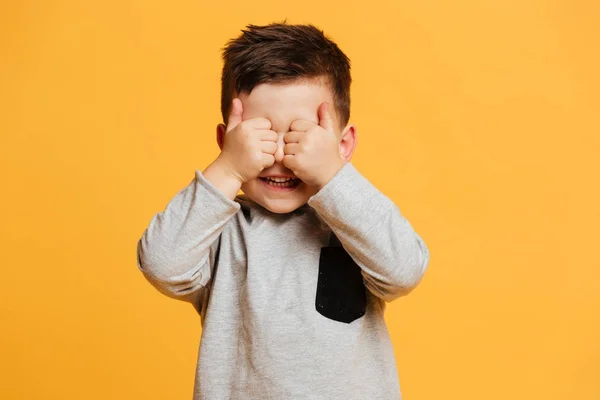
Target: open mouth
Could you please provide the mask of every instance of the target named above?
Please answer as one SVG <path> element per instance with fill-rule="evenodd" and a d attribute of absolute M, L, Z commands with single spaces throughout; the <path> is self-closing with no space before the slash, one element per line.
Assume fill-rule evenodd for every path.
<path fill-rule="evenodd" d="M 261 177 L 260 180 L 270 187 L 274 189 L 292 189 L 298 186 L 301 182 L 301 180 L 297 178 L 281 178 Z"/>

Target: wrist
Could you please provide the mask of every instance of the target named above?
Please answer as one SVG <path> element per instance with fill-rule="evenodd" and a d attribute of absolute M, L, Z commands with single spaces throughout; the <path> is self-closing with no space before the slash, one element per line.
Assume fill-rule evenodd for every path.
<path fill-rule="evenodd" d="M 233 163 L 225 157 L 224 158 L 222 152 L 215 160 L 212 164 L 214 168 L 218 168 L 221 171 L 222 175 L 229 179 L 237 181 L 241 185 L 245 182 L 241 175 L 237 171 Z"/>
<path fill-rule="evenodd" d="M 203 172 L 204 177 L 214 186 L 222 192 L 227 197 L 232 200 L 234 199 L 241 188 L 242 181 L 238 174 L 236 174 L 227 161 L 219 157 L 208 166 Z"/>
<path fill-rule="evenodd" d="M 329 172 L 324 178 L 324 179 L 316 184 L 316 189 L 320 190 L 328 184 L 337 174 L 343 167 L 346 164 L 343 161 L 338 164 L 338 163 L 335 164 Z"/>

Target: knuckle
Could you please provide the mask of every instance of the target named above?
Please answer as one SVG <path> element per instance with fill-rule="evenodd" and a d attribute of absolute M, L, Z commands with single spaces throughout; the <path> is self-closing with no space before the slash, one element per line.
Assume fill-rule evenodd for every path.
<path fill-rule="evenodd" d="M 250 158 L 251 162 L 256 163 L 260 162 L 262 157 L 261 158 L 261 154 L 259 152 L 253 151 L 250 156 Z"/>
<path fill-rule="evenodd" d="M 246 137 L 249 135 L 251 130 L 245 120 L 244 122 L 240 123 L 240 125 L 236 128 L 239 130 L 240 134 Z"/>
<path fill-rule="evenodd" d="M 264 118 L 258 118 L 256 122 L 260 127 L 264 127 L 266 129 L 270 128 L 271 124 L 271 123 L 268 119 Z"/>

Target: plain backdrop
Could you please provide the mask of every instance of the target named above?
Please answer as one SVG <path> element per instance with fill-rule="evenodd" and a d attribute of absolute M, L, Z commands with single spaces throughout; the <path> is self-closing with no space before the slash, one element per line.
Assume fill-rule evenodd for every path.
<path fill-rule="evenodd" d="M 386 316 L 392 337 L 405 400 L 600 399 L 600 258 L 598 254 L 600 126 L 599 4 L 593 1 L 478 0 L 447 1 L 158 1 L 154 0 L 54 1 L 25 0 L 0 3 L 0 399 L 191 399 L 201 326 L 193 306 L 163 296 L 143 278 L 136 265 L 136 243 L 153 216 L 218 155 L 214 126 L 220 122 L 220 49 L 249 23 L 262 24 L 286 19 L 290 23 L 314 23 L 338 43 L 352 60 L 352 122 L 357 124 L 359 143 L 352 163 L 396 204 L 429 246 L 432 258 L 424 281 L 412 294 L 389 304 Z"/>

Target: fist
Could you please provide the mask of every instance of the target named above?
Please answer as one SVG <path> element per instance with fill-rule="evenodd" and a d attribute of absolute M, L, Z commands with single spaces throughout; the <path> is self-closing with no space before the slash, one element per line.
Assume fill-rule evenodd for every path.
<path fill-rule="evenodd" d="M 278 134 L 271 129 L 271 122 L 264 118 L 254 118 L 242 121 L 243 108 L 242 103 L 237 97 L 233 101 L 223 140 L 223 147 L 218 159 L 239 182 L 243 183 L 258 177 L 263 170 L 273 165 L 275 161 L 275 154 L 278 148 L 277 142 Z"/>
<path fill-rule="evenodd" d="M 329 182 L 345 164 L 340 154 L 340 141 L 334 131 L 334 123 L 328 110 L 328 103 L 322 103 L 318 110 L 319 124 L 305 120 L 295 120 L 290 127 L 290 131 L 285 134 L 283 139 L 285 143 L 284 150 L 283 164 L 305 183 L 317 187 L 319 190 Z"/>

